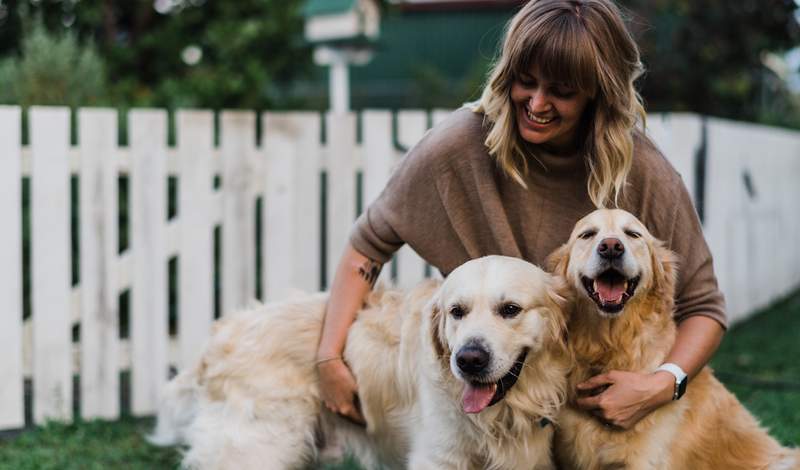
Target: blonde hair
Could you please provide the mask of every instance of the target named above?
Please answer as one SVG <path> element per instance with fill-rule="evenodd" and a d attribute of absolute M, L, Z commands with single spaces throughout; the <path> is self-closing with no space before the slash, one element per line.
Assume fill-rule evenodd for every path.
<path fill-rule="evenodd" d="M 624 186 L 633 158 L 633 130 L 638 120 L 643 128 L 645 121 L 645 110 L 633 83 L 643 72 L 638 48 L 625 25 L 620 11 L 611 0 L 531 0 L 512 18 L 507 27 L 500 57 L 496 62 L 474 110 L 483 113 L 492 126 L 484 143 L 507 174 L 525 187 L 524 176 L 527 172 L 526 146 L 517 132 L 516 115 L 510 96 L 511 84 L 535 65 L 539 73 L 551 80 L 558 80 L 573 88 L 587 92 L 592 97 L 584 113 L 584 125 L 578 149 L 585 156 L 589 172 L 587 189 L 592 202 L 598 207 L 604 207 L 609 200 L 615 203 Z"/>

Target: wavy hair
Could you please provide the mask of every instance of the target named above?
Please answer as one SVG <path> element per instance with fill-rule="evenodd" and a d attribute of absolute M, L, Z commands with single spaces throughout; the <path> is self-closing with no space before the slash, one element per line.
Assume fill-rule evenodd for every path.
<path fill-rule="evenodd" d="M 584 113 L 578 144 L 579 152 L 584 156 L 588 169 L 587 191 L 596 207 L 605 207 L 608 202 L 616 203 L 631 167 L 633 156 L 633 130 L 638 125 L 645 127 L 645 110 L 633 82 L 644 72 L 638 48 L 626 26 L 619 8 L 610 0 L 531 0 L 507 24 L 501 52 L 493 67 L 481 96 L 472 110 L 482 112 L 491 125 L 484 143 L 506 173 L 521 185 L 526 186 L 523 177 L 528 171 L 526 152 L 536 158 L 537 148 L 523 142 L 517 130 L 516 115 L 510 95 L 511 85 L 534 66 L 544 76 L 588 93 L 591 98 Z"/>

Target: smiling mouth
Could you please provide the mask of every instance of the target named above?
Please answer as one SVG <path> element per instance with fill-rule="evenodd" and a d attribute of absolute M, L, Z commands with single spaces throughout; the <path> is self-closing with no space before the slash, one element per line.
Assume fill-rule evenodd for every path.
<path fill-rule="evenodd" d="M 525 348 L 518 356 L 509 370 L 505 375 L 495 382 L 489 383 L 482 382 L 478 380 L 467 382 L 462 397 L 462 406 L 465 413 L 477 413 L 488 407 L 493 405 L 502 400 L 508 392 L 516 383 L 522 370 L 529 349 Z"/>
<path fill-rule="evenodd" d="M 589 296 L 597 305 L 602 312 L 613 315 L 617 314 L 622 311 L 626 302 L 633 296 L 636 288 L 640 279 L 639 275 L 629 279 L 612 267 L 602 273 L 594 279 L 585 276 L 581 276 L 581 280 Z"/>
<path fill-rule="evenodd" d="M 533 122 L 538 124 L 545 125 L 555 121 L 556 117 L 542 118 L 536 116 L 530 109 L 526 104 L 524 107 L 524 111 L 528 119 Z"/>

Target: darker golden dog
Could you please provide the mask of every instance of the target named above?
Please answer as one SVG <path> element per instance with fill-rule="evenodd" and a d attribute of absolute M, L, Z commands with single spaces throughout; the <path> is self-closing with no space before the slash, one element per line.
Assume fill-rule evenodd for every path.
<path fill-rule="evenodd" d="M 601 210 L 592 213 L 577 223 L 568 242 L 551 255 L 549 264 L 568 284 L 571 315 L 568 327 L 570 348 L 575 357 L 576 366 L 569 378 L 569 390 L 576 390 L 576 385 L 597 374 L 617 370 L 646 373 L 654 371 L 665 359 L 675 340 L 676 327 L 672 316 L 676 269 L 675 257 L 631 214 L 621 210 Z M 691 381 L 685 396 L 652 412 L 628 431 L 606 427 L 595 418 L 571 405 L 577 397 L 571 396 L 559 419 L 560 425 L 555 444 L 556 452 L 565 469 L 673 469 L 677 470 L 800 469 L 800 457 L 796 450 L 783 448 L 761 428 L 756 420 L 712 374 L 709 368 L 705 368 Z M 617 250 L 613 257 L 604 250 Z"/>

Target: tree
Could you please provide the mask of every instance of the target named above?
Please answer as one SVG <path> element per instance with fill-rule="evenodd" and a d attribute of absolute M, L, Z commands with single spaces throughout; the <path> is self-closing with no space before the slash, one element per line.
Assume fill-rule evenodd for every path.
<path fill-rule="evenodd" d="M 786 50 L 797 44 L 798 26 L 794 15 L 798 5 L 792 0 L 739 0 L 735 2 L 721 2 L 712 0 L 629 0 L 624 3 L 633 11 L 631 23 L 642 51 L 647 73 L 644 79 L 642 92 L 651 111 L 689 111 L 738 119 L 757 120 L 764 114 L 764 94 L 772 74 L 762 63 L 763 53 Z"/>
<path fill-rule="evenodd" d="M 7 0 L 5 17 L 0 13 L 0 54 L 18 52 L 25 22 L 39 14 L 48 30 L 58 32 L 70 30 L 79 38 L 93 40 L 106 61 L 112 99 L 116 105 L 179 107 L 242 108 L 254 109 L 289 105 L 282 92 L 285 85 L 297 76 L 308 74 L 311 68 L 311 53 L 302 36 L 303 21 L 300 14 L 301 0 L 239 0 L 235 1 L 177 0 L 94 1 L 54 0 Z"/>

